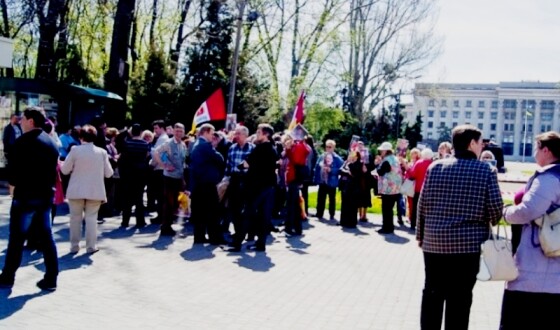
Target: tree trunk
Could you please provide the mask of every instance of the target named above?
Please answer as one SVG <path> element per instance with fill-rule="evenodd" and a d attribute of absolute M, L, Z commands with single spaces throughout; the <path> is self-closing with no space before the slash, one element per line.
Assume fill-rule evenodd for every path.
<path fill-rule="evenodd" d="M 157 21 L 158 1 L 159 0 L 153 0 L 152 9 L 152 14 L 150 27 L 149 34 L 149 43 L 151 47 L 149 48 L 153 49 L 155 45 L 154 34 L 155 36 L 155 28 Z"/>
<path fill-rule="evenodd" d="M 38 7 L 37 14 L 39 21 L 39 33 L 40 37 L 37 57 L 35 78 L 56 80 L 56 70 L 54 70 L 56 63 L 54 45 L 55 37 L 58 31 L 57 22 L 60 15 L 65 5 L 65 0 L 50 0 L 47 13 L 45 17 L 40 7 L 39 9 Z"/>
<path fill-rule="evenodd" d="M 128 52 L 132 23 L 134 18 L 135 6 L 136 0 L 119 0 L 115 17 L 114 22 L 109 67 L 106 77 L 105 84 L 106 89 L 117 94 L 126 99 L 129 75 Z"/>
<path fill-rule="evenodd" d="M 68 21 L 67 17 L 69 9 L 70 0 L 66 0 L 63 8 L 60 13 L 60 21 L 58 31 L 58 40 L 56 49 L 56 53 L 54 67 L 51 69 L 57 71 L 58 80 L 63 80 L 63 72 L 58 72 L 56 67 L 58 62 L 66 58 L 67 53 L 68 39 Z"/>

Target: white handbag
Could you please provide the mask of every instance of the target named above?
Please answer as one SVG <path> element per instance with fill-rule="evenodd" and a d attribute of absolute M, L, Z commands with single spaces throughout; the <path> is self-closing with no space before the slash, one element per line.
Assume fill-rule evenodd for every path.
<path fill-rule="evenodd" d="M 401 186 L 401 188 L 400 190 L 401 194 L 405 195 L 409 197 L 414 197 L 415 191 L 415 184 L 414 180 L 406 179 L 405 179 Z"/>
<path fill-rule="evenodd" d="M 490 232 L 489 239 L 484 242 L 481 247 L 481 254 L 479 271 L 477 275 L 477 279 L 483 281 L 510 281 L 515 280 L 518 276 L 518 270 L 513 259 L 511 241 L 508 239 L 507 232 L 504 227 L 505 238 L 499 238 L 499 229 L 500 225 L 498 223 L 497 236 L 490 227 Z"/>
<path fill-rule="evenodd" d="M 548 257 L 560 257 L 560 207 L 558 209 L 535 220 L 535 223 L 540 227 L 539 234 L 539 241 L 544 254 Z"/>

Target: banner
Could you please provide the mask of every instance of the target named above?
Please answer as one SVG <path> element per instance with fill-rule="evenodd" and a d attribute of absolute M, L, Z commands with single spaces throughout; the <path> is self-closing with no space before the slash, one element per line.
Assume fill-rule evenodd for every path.
<path fill-rule="evenodd" d="M 305 91 L 302 91 L 299 97 L 295 107 L 294 110 L 292 120 L 288 128 L 290 131 L 295 128 L 297 124 L 303 124 L 304 118 L 305 117 L 304 110 Z"/>
<path fill-rule="evenodd" d="M 224 99 L 223 94 L 221 88 L 219 88 L 204 102 L 201 105 L 195 113 L 193 120 L 191 133 L 195 131 L 197 126 L 203 123 L 211 121 L 224 120 L 226 119 L 226 111 Z"/>

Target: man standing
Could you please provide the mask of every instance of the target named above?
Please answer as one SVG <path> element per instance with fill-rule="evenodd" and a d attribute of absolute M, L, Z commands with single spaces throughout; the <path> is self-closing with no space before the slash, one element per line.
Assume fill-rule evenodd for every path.
<path fill-rule="evenodd" d="M 123 185 L 128 190 L 125 194 L 121 227 L 124 228 L 128 227 L 131 215 L 132 206 L 135 206 L 136 228 L 143 228 L 146 224 L 145 220 L 143 196 L 149 171 L 148 164 L 148 158 L 150 151 L 150 145 L 141 138 L 142 130 L 140 124 L 133 124 L 130 132 L 131 137 L 126 140 L 122 149 L 118 164 L 120 177 Z"/>
<path fill-rule="evenodd" d="M 247 233 L 249 225 L 254 229 L 258 238 L 255 245 L 247 247 L 256 251 L 265 251 L 266 241 L 269 231 L 274 203 L 274 189 L 277 182 L 276 171 L 278 156 L 275 145 L 272 141 L 272 137 L 274 133 L 272 126 L 268 124 L 260 124 L 256 132 L 255 147 L 243 163 L 243 167 L 248 169 L 246 180 L 246 186 L 247 198 L 246 211 L 243 217 L 243 223 L 234 238 L 230 252 L 240 252 L 241 247 L 243 240 Z"/>
<path fill-rule="evenodd" d="M 478 160 L 483 147 L 481 131 L 470 125 L 460 125 L 453 129 L 452 138 L 455 155 L 435 162 L 429 167 L 419 199 L 418 210 L 417 239 L 424 255 L 425 271 L 425 284 L 422 298 L 421 329 L 440 329 L 445 305 L 445 329 L 468 329 L 470 309 L 472 302 L 472 293 L 479 267 L 480 251 L 481 243 L 489 237 L 490 224 L 496 224 L 502 214 L 503 203 L 496 174 L 488 165 Z"/>
<path fill-rule="evenodd" d="M 329 199 L 329 208 L 330 220 L 334 219 L 336 207 L 336 190 L 338 186 L 338 182 L 339 170 L 342 166 L 344 162 L 342 158 L 335 152 L 336 142 L 330 139 L 325 142 L 325 151 L 319 158 L 315 166 L 314 177 L 314 182 L 319 185 L 317 199 L 317 211 L 316 216 L 319 220 L 323 218 L 327 195 Z"/>
<path fill-rule="evenodd" d="M 194 226 L 194 243 L 197 244 L 206 242 L 206 233 L 208 233 L 208 240 L 210 244 L 219 245 L 225 243 L 219 224 L 219 198 L 217 189 L 217 185 L 221 180 L 223 176 L 224 160 L 222 156 L 213 148 L 211 143 L 215 130 L 214 126 L 210 124 L 203 124 L 198 131 L 198 138 L 194 145 L 190 156 L 189 187 L 188 191 L 191 193 L 192 206 L 191 207 L 191 220 Z"/>
<path fill-rule="evenodd" d="M 3 146 L 4 156 L 7 162 L 9 162 L 10 153 L 16 140 L 22 133 L 21 128 L 19 122 L 20 120 L 18 115 L 12 114 L 10 117 L 10 123 L 4 128 L 3 133 Z"/>
<path fill-rule="evenodd" d="M 226 166 L 226 174 L 230 179 L 227 192 L 229 215 L 233 221 L 236 233 L 240 231 L 239 229 L 242 223 L 242 212 L 244 208 L 246 199 L 246 193 L 245 185 L 247 170 L 241 165 L 254 148 L 253 144 L 247 141 L 249 134 L 247 127 L 239 125 L 235 128 L 233 138 L 233 143 L 229 149 Z M 225 231 L 227 231 L 229 226 L 229 221 L 224 220 L 225 226 Z"/>
<path fill-rule="evenodd" d="M 165 143 L 170 139 L 165 130 L 165 122 L 162 120 L 157 120 L 152 123 L 155 143 L 152 150 L 152 159 L 151 164 L 153 168 L 151 173 L 147 191 L 148 193 L 148 209 L 150 209 L 150 201 L 155 204 L 157 216 L 149 221 L 153 224 L 161 224 L 163 217 L 163 205 L 164 201 L 163 186 L 163 176 L 164 168 L 153 159 L 154 158 L 153 154 L 155 150 Z"/>
<path fill-rule="evenodd" d="M 185 134 L 185 130 L 184 125 L 180 123 L 175 123 L 173 130 L 173 138 L 164 143 L 153 152 L 153 157 L 157 165 L 164 168 L 163 176 L 164 182 L 163 192 L 164 190 L 163 216 L 161 223 L 160 235 L 167 236 L 174 236 L 176 232 L 172 229 L 175 213 L 178 207 L 178 199 L 179 193 L 185 189 L 185 182 L 183 174 L 187 152 L 187 148 L 185 144 L 182 140 Z"/>
<path fill-rule="evenodd" d="M 44 278 L 38 282 L 37 286 L 43 290 L 54 291 L 57 285 L 58 268 L 57 251 L 51 229 L 51 209 L 53 202 L 55 181 L 57 173 L 58 151 L 52 140 L 41 128 L 45 122 L 45 118 L 40 109 L 32 107 L 24 110 L 21 125 L 23 133 L 15 142 L 8 166 L 10 186 L 14 186 L 13 200 L 10 212 L 10 229 L 9 240 L 4 267 L 0 276 L 0 287 L 9 289 L 13 286 L 16 272 L 21 263 L 24 242 L 30 226 L 34 227 L 42 248 L 46 270 Z"/>

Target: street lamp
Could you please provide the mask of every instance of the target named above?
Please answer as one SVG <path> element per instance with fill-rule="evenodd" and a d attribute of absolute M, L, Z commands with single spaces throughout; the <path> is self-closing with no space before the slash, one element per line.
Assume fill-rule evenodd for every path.
<path fill-rule="evenodd" d="M 238 62 L 239 58 L 239 49 L 241 38 L 242 33 L 241 29 L 242 29 L 243 18 L 245 7 L 248 1 L 242 0 L 238 5 L 239 11 L 239 15 L 237 19 L 236 34 L 236 38 L 231 70 L 230 81 L 230 85 L 228 101 L 227 114 L 231 114 L 233 111 L 233 107 L 235 92 L 236 79 Z"/>
<path fill-rule="evenodd" d="M 526 149 L 527 129 L 527 118 L 528 116 L 532 116 L 532 113 L 528 110 L 532 108 L 531 107 L 529 104 L 528 100 L 526 100 L 526 104 L 524 118 L 524 129 L 523 144 L 523 148 L 522 161 L 524 164 L 525 160 Z"/>

